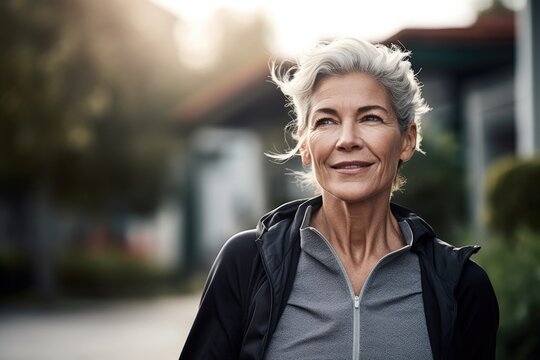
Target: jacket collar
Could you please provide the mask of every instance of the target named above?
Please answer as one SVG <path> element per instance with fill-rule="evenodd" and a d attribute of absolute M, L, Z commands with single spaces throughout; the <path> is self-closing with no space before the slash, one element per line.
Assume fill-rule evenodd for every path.
<path fill-rule="evenodd" d="M 268 231 L 273 227 L 281 223 L 283 225 L 284 222 L 294 228 L 300 229 L 301 224 L 306 210 L 308 206 L 312 205 L 317 208 L 321 206 L 322 202 L 322 196 L 314 197 L 315 198 L 295 200 L 284 204 L 264 215 L 260 220 L 256 228 L 259 239 L 264 233 Z"/>
<path fill-rule="evenodd" d="M 428 238 L 432 239 L 436 237 L 434 230 L 432 228 L 426 221 L 416 214 L 408 209 L 394 203 L 390 203 L 391 209 L 393 214 L 396 218 L 398 222 L 405 221 L 409 224 L 413 234 L 413 241 L 412 246 L 413 250 L 418 247 L 420 242 Z"/>
<path fill-rule="evenodd" d="M 295 239 L 299 236 L 298 233 L 305 215 L 306 210 L 310 205 L 318 209 L 322 204 L 322 197 L 318 196 L 311 198 L 292 201 L 284 204 L 263 216 L 257 226 L 257 234 L 259 239 L 267 232 L 277 227 L 286 226 L 290 228 L 289 234 Z M 398 221 L 406 221 L 409 225 L 413 233 L 413 247 L 425 238 L 434 238 L 436 236 L 431 226 L 419 216 L 406 208 L 391 202 L 391 211 Z"/>

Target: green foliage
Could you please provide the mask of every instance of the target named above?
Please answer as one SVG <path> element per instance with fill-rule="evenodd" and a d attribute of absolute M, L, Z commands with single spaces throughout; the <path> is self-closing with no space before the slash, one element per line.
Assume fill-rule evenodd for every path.
<path fill-rule="evenodd" d="M 198 72 L 189 69 L 179 61 L 179 51 L 186 47 L 177 43 L 174 30 L 182 21 L 147 0 L 59 0 L 53 1 L 8 0 L 0 2 L 0 38 L 2 45 L 0 61 L 0 189 L 9 192 L 16 188 L 27 194 L 44 193 L 53 205 L 98 217 L 106 217 L 119 208 L 142 213 L 150 213 L 159 200 L 164 184 L 165 162 L 171 153 L 182 147 L 183 134 L 179 131 L 178 106 L 197 89 L 207 86 L 208 80 L 226 76 L 267 53 L 265 42 L 267 30 L 262 17 L 255 17 L 250 22 L 238 21 L 237 15 L 223 11 L 215 16 L 214 26 L 220 29 L 220 40 L 217 44 L 217 57 L 211 68 Z"/>
<path fill-rule="evenodd" d="M 499 231 L 507 237 L 513 237 L 518 228 L 522 226 L 528 227 L 536 231 L 540 231 L 540 191 L 537 190 L 540 183 L 540 158 L 524 159 L 516 159 L 510 158 L 497 163 L 492 169 L 489 175 L 487 187 L 488 190 L 487 195 L 490 211 L 488 218 L 489 224 L 492 229 Z"/>
<path fill-rule="evenodd" d="M 486 270 L 494 287 L 499 304 L 500 314 L 500 324 L 497 345 L 498 359 L 538 359 L 540 355 L 540 233 L 521 228 L 516 234 L 516 241 L 509 242 L 497 237 L 490 239 L 475 258 Z"/>
<path fill-rule="evenodd" d="M 186 77 L 178 61 L 173 31 L 175 20 L 146 1 L 104 0 L 89 1 L 75 0 L 42 1 L 10 0 L 0 2 L 0 38 L 2 42 L 0 67 L 0 189 L 18 188 L 27 193 L 45 192 L 51 203 L 98 216 L 105 216 L 114 203 L 135 211 L 148 212 L 155 204 L 163 181 L 165 157 L 175 146 L 179 135 L 170 131 L 174 108 L 181 93 L 181 76 Z"/>
<path fill-rule="evenodd" d="M 57 265 L 58 278 L 62 288 L 62 292 L 64 296 L 106 297 L 150 295 L 164 290 L 169 275 L 165 270 L 154 264 L 118 251 L 107 250 L 96 252 L 72 252 L 64 254 L 60 259 Z"/>
<path fill-rule="evenodd" d="M 409 162 L 405 163 L 401 172 L 407 180 L 403 192 L 396 192 L 392 200 L 409 208 L 417 213 L 432 225 L 438 236 L 446 241 L 451 241 L 455 237 L 454 230 L 464 223 L 465 205 L 465 196 L 464 173 L 463 165 L 459 158 L 459 149 L 455 137 L 450 133 L 437 134 L 426 134 L 423 141 L 423 148 L 426 154 L 416 154 Z"/>

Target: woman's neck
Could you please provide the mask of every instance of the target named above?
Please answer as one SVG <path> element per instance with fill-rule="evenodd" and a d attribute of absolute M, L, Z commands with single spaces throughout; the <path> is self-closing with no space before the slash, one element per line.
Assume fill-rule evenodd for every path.
<path fill-rule="evenodd" d="M 351 203 L 346 202 L 328 194 L 323 194 L 323 200 L 321 208 L 312 216 L 311 225 L 319 230 L 328 240 L 339 254 L 348 258 L 354 263 L 361 263 L 369 258 L 380 258 L 390 252 L 400 248 L 405 244 L 400 232 L 398 223 L 391 212 L 388 198 L 372 199 L 368 201 Z"/>

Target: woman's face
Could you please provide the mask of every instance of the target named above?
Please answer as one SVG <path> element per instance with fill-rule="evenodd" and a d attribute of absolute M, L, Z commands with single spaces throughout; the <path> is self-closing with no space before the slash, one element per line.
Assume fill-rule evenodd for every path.
<path fill-rule="evenodd" d="M 322 190 L 323 194 L 330 195 L 348 202 L 359 202 L 383 196 L 389 198 L 394 178 L 396 177 L 399 160 L 405 161 L 411 158 L 415 150 L 416 140 L 416 128 L 413 123 L 405 132 L 401 133 L 389 96 L 384 86 L 371 76 L 363 73 L 350 73 L 342 76 L 329 76 L 319 82 L 314 91 L 308 121 L 307 135 L 301 149 L 302 162 L 306 165 L 311 165 L 316 179 Z"/>

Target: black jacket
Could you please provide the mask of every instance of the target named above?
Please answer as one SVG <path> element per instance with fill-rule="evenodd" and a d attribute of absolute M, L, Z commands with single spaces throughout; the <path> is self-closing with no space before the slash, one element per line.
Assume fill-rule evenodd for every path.
<path fill-rule="evenodd" d="M 199 310 L 179 359 L 262 359 L 271 337 L 287 302 L 295 277 L 300 252 L 299 229 L 308 206 L 320 207 L 322 200 L 318 197 L 307 200 L 299 200 L 285 204 L 264 216 L 255 230 L 246 231 L 233 236 L 223 247 L 214 263 L 205 286 Z M 494 359 L 496 334 L 498 326 L 498 306 L 492 286 L 484 270 L 468 258 L 479 250 L 478 246 L 456 248 L 437 239 L 431 227 L 422 219 L 413 213 L 392 203 L 391 209 L 398 221 L 406 220 L 412 229 L 414 239 L 412 250 L 418 254 L 420 260 L 424 307 L 429 336 L 434 359 Z"/>

